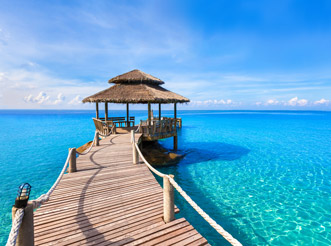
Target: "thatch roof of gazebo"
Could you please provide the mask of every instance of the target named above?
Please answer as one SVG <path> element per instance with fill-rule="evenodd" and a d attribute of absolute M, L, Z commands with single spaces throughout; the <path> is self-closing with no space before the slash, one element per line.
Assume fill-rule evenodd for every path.
<path fill-rule="evenodd" d="M 99 102 L 122 103 L 139 103 L 143 104 L 148 103 L 182 103 L 189 102 L 190 100 L 180 95 L 170 91 L 160 86 L 164 82 L 150 75 L 138 70 L 133 70 L 133 71 L 120 75 L 109 80 L 110 83 L 114 83 L 116 84 L 109 88 L 83 99 L 83 103 L 90 102 Z"/>
<path fill-rule="evenodd" d="M 109 83 L 122 84 L 126 84 L 140 82 L 138 83 L 142 82 L 148 84 L 156 84 L 158 85 L 163 84 L 165 83 L 161 80 L 149 74 L 143 72 L 137 69 L 136 69 L 129 72 L 117 76 L 113 78 L 108 81 Z"/>

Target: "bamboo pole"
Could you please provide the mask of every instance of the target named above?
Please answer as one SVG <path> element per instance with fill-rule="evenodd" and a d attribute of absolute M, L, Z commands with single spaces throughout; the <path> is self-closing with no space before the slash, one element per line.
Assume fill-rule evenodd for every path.
<path fill-rule="evenodd" d="M 163 201 L 164 205 L 164 214 L 163 218 L 165 223 L 168 223 L 174 220 L 175 220 L 174 205 L 174 188 L 170 182 L 169 178 L 166 176 L 164 176 L 163 179 L 163 189 L 164 197 Z M 174 175 L 168 175 L 172 178 L 174 178 Z"/>
<path fill-rule="evenodd" d="M 159 122 L 161 119 L 161 103 L 159 103 Z"/>
<path fill-rule="evenodd" d="M 28 203 L 28 204 L 24 209 L 24 214 L 21 225 L 19 230 L 18 235 L 16 242 L 16 246 L 33 246 L 34 244 L 34 226 L 33 209 L 33 205 L 32 203 Z M 14 206 L 12 208 L 12 221 L 14 221 L 16 212 L 19 209 Z"/>
<path fill-rule="evenodd" d="M 70 155 L 69 164 L 68 172 L 71 173 L 75 172 L 77 171 L 76 164 L 76 148 L 72 148 L 71 156 Z M 69 153 L 71 149 L 71 148 L 69 148 Z"/>

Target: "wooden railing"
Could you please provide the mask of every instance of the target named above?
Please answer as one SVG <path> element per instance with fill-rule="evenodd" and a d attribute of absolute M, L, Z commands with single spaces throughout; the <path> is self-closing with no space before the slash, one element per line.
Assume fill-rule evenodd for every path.
<path fill-rule="evenodd" d="M 110 123 L 106 124 L 100 119 L 93 118 L 93 121 L 95 125 L 96 130 L 99 134 L 104 135 L 109 135 L 111 133 L 116 134 L 116 125 Z"/>
<path fill-rule="evenodd" d="M 130 116 L 127 120 L 126 117 L 108 117 L 106 122 L 105 119 L 106 118 L 99 118 L 103 123 L 112 124 L 116 126 L 117 127 L 130 127 L 135 125 L 135 118 L 134 116 Z"/>
<path fill-rule="evenodd" d="M 152 139 L 156 138 L 158 139 L 176 135 L 177 133 L 177 123 L 176 119 L 172 118 L 165 118 L 161 120 L 151 120 L 150 122 L 147 120 L 141 120 L 140 125 L 141 123 L 139 132 L 143 134 L 143 137 L 152 138 Z"/>

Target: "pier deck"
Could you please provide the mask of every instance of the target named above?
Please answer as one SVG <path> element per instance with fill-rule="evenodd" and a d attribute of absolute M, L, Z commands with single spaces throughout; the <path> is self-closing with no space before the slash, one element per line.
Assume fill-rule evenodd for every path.
<path fill-rule="evenodd" d="M 132 165 L 132 146 L 130 142 L 130 134 L 117 134 L 100 141 L 100 146 L 96 146 L 86 155 L 77 158 L 77 172 L 65 174 L 49 201 L 34 213 L 35 235 L 35 245 L 42 245 L 165 245 L 207 245 L 207 241 L 184 219 L 177 219 L 167 224 L 163 223 L 163 190 L 147 167 L 143 164 Z"/>

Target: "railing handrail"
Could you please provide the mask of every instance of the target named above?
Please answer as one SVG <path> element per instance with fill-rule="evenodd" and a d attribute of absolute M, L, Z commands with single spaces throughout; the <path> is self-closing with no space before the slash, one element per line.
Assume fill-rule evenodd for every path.
<path fill-rule="evenodd" d="M 172 185 L 174 186 L 179 193 L 192 207 L 194 209 L 220 234 L 222 236 L 232 245 L 237 246 L 242 246 L 242 244 L 229 233 L 214 220 L 195 203 L 187 194 L 177 183 L 170 175 L 164 174 L 160 172 L 151 166 L 144 157 L 140 150 L 138 145 L 135 142 L 134 145 L 141 158 L 148 168 L 154 173 L 160 177 L 167 177 Z"/>

